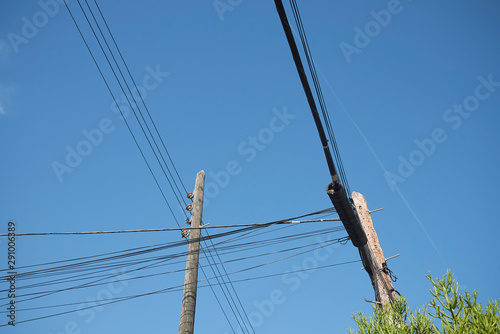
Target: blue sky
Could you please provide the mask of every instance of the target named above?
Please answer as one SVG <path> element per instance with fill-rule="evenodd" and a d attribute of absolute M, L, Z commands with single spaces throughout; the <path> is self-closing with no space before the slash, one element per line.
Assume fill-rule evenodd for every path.
<path fill-rule="evenodd" d="M 481 302 L 500 297 L 497 281 L 498 226 L 495 212 L 499 177 L 498 134 L 500 95 L 500 5 L 495 1 L 388 1 L 298 1 L 351 189 L 365 195 L 370 209 L 385 208 L 372 216 L 386 257 L 401 253 L 388 264 L 399 279 L 394 285 L 415 308 L 431 299 L 425 274 L 442 275 L 449 267 L 464 290 L 478 289 Z M 149 109 L 187 188 L 192 190 L 197 171 L 206 171 L 207 197 L 203 220 L 214 225 L 240 224 L 273 221 L 331 207 L 325 190 L 330 178 L 317 134 L 273 1 L 169 2 L 101 1 L 100 6 L 135 79 L 142 88 Z M 8 220 L 16 221 L 18 233 L 167 228 L 177 226 L 126 127 L 114 108 L 112 99 L 64 6 L 58 1 L 1 2 L 0 9 L 0 139 L 2 156 L 1 233 L 6 233 Z M 349 315 L 357 311 L 371 312 L 371 306 L 363 298 L 374 299 L 369 277 L 357 263 L 294 275 L 234 283 L 246 311 L 254 316 L 255 333 L 343 332 L 354 324 Z M 171 292 L 95 308 L 16 326 L 10 332 L 40 333 L 175 332 L 178 326 L 181 292 Z M 181 240 L 177 231 L 150 234 L 18 237 L 17 256 L 19 266 L 56 261 Z M 114 297 L 132 295 L 181 284 L 184 276 L 180 273 L 132 281 L 121 288 L 93 287 L 32 302 L 29 307 L 68 303 L 88 303 L 110 294 Z M 196 317 L 196 330 L 210 333 L 232 333 L 209 288 L 201 288 Z M 311 252 L 247 273 L 230 276 L 235 280 L 299 269 L 311 261 Z M 316 261 L 320 266 L 359 259 L 357 251 L 350 243 L 332 248 L 332 253 Z M 268 234 L 276 237 L 337 226 L 337 221 L 293 227 Z M 258 258 L 227 265 L 229 273 L 259 262 Z M 67 165 L 68 152 L 80 149 L 90 153 Z M 41 310 L 17 314 L 19 321 L 53 312 Z M 183 217 L 168 186 L 163 185 L 177 217 Z M 101 134 L 90 148 L 81 143 L 98 128 Z M 345 236 L 343 231 L 311 238 L 312 242 Z M 53 170 L 57 162 L 68 166 L 64 173 Z M 250 250 L 242 255 L 255 257 L 264 250 Z M 70 0 L 69 7 L 78 15 L 78 2 Z M 7 254 L 5 239 L 1 242 L 5 265 Z M 233 172 L 227 180 L 220 178 L 229 169 Z M 288 18 L 292 21 L 289 3 L 285 2 Z M 101 56 L 96 59 L 105 69 L 105 59 Z M 251 138 L 264 138 L 254 147 Z M 116 83 L 110 88 L 121 98 Z M 85 27 L 80 11 L 78 22 Z"/>

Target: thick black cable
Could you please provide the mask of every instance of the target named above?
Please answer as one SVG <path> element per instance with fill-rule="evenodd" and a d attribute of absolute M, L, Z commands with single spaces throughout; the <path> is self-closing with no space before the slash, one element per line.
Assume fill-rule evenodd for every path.
<path fill-rule="evenodd" d="M 327 163 L 332 181 L 334 184 L 339 183 L 338 177 L 339 177 L 328 145 L 328 141 L 321 121 L 311 89 L 309 85 L 305 71 L 291 29 L 281 0 L 274 0 L 275 4 L 292 54 L 302 85 L 308 101 L 321 142 Z"/>
<path fill-rule="evenodd" d="M 295 0 L 290 0 L 290 2 L 296 23 L 307 61 L 318 99 L 324 120 L 333 148 L 334 153 L 342 182 L 348 193 L 350 193 L 348 182 L 336 140 L 327 108 L 317 74 L 314 62 L 305 31 L 300 14 L 297 4 Z"/>

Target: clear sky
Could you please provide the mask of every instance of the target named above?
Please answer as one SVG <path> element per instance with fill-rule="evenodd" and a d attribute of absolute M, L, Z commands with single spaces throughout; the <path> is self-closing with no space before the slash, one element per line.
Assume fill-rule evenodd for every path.
<path fill-rule="evenodd" d="M 351 189 L 365 195 L 370 209 L 385 209 L 372 215 L 386 257 L 402 254 L 388 264 L 399 280 L 393 285 L 415 308 L 430 300 L 428 272 L 441 277 L 449 267 L 464 290 L 478 289 L 481 302 L 500 297 L 498 281 L 498 190 L 500 98 L 500 6 L 497 0 L 468 1 L 390 0 L 378 1 L 298 1 Z M 100 6 L 135 79 L 186 187 L 192 190 L 197 171 L 206 171 L 207 197 L 203 220 L 213 225 L 258 223 L 296 216 L 331 207 L 325 189 L 330 179 L 321 146 L 273 1 L 213 0 L 205 1 L 100 1 Z M 15 220 L 18 233 L 168 228 L 177 226 L 111 98 L 62 0 L 27 1 L 0 3 L 0 138 L 1 152 L 0 233 L 7 233 L 7 223 Z M 365 299 L 375 299 L 368 275 L 358 263 L 233 283 L 257 333 L 341 333 L 353 325 L 351 313 L 372 311 Z M 158 294 L 104 306 L 98 300 L 141 294 L 183 284 L 182 272 L 85 288 L 17 304 L 26 308 L 75 303 L 66 307 L 17 312 L 17 321 L 90 306 L 90 309 L 17 325 L 10 333 L 176 333 L 178 325 L 182 292 Z M 15 263 L 18 267 L 182 240 L 178 231 L 145 234 L 17 237 Z M 311 252 L 230 277 L 235 281 L 265 275 L 358 260 L 358 251 L 350 244 L 333 246 L 320 257 Z M 209 288 L 200 288 L 195 326 L 198 333 L 233 333 Z M 220 258 L 256 257 L 225 265 L 228 273 L 300 252 L 257 257 L 272 249 L 256 248 L 232 254 L 223 251 Z M 337 221 L 278 229 L 255 237 L 252 241 L 340 226 Z M 275 246 L 274 251 L 345 236 L 345 232 L 327 232 L 309 238 Z M 166 182 L 161 184 L 178 220 L 183 224 L 183 214 Z M 121 105 L 125 105 L 102 56 L 96 57 Z M 76 1 L 68 2 L 87 39 L 92 40 Z M 7 268 L 7 242 L 1 237 L 0 268 Z M 235 332 L 240 333 L 228 305 L 224 306 Z M 143 272 L 148 275 L 175 269 L 160 267 Z M 162 256 L 186 250 L 181 247 L 163 251 Z M 8 302 L 5 281 L 0 302 Z M 57 287 L 35 287 L 31 292 L 50 290 Z M 284 4 L 291 22 L 292 15 L 288 1 Z M 98 56 L 98 46 L 94 41 L 89 45 Z M 174 268 L 182 269 L 184 256 Z M 224 295 L 215 290 L 224 304 Z M 17 281 L 19 287 L 30 282 Z"/>

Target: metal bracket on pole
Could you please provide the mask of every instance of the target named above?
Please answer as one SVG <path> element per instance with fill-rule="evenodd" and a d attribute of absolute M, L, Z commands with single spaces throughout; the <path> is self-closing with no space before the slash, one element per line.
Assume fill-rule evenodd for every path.
<path fill-rule="evenodd" d="M 400 254 L 397 254 L 388 258 L 385 258 L 385 261 L 387 261 L 400 256 Z"/>
<path fill-rule="evenodd" d="M 368 300 L 365 298 L 364 297 L 365 302 L 367 302 L 375 304 L 381 305 L 382 303 L 378 301 L 372 301 Z"/>
<path fill-rule="evenodd" d="M 389 260 L 393 259 L 400 256 L 400 254 L 397 254 L 388 258 L 385 258 L 385 262 L 384 263 L 388 261 Z M 363 268 L 362 266 L 361 270 L 365 270 L 364 266 Z"/>

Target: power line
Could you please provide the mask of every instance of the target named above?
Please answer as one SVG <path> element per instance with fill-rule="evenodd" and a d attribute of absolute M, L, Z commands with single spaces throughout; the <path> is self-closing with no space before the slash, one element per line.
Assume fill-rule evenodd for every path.
<path fill-rule="evenodd" d="M 231 285 L 242 310 L 253 333 L 255 333 L 255 331 L 242 304 L 240 299 L 234 287 L 226 270 L 224 265 L 223 265 L 219 255 L 216 253 L 218 258 L 220 262 L 226 277 L 231 284 Z M 229 296 L 235 307 L 238 314 L 239 315 L 246 330 L 249 332 L 248 327 L 242 316 L 234 299 L 231 294 L 231 292 L 228 288 L 226 284 L 221 285 L 219 280 L 217 277 L 217 281 L 224 295 L 227 295 L 224 291 L 224 286 L 228 292 Z M 203 243 L 208 250 L 208 252 L 213 261 L 215 262 L 212 255 L 210 248 L 206 247 L 207 243 L 205 242 Z M 215 265 L 216 268 L 223 282 L 224 282 L 224 275 L 221 275 L 220 269 Z M 212 243 L 212 247 L 217 253 L 217 251 L 211 239 L 210 240 Z M 206 254 L 205 250 L 206 249 L 202 248 L 204 254 Z M 209 237 L 208 231 L 205 230 L 206 233 Z M 207 261 L 211 262 L 210 261 L 207 256 Z M 230 304 L 230 308 L 233 309 L 231 305 Z M 216 274 L 214 270 L 214 274 Z M 229 304 L 229 299 L 228 302 Z M 241 329 L 241 324 L 240 327 Z"/>
<path fill-rule="evenodd" d="M 186 251 L 148 259 L 138 259 L 131 263 L 125 263 L 121 265 L 134 265 L 139 264 L 143 265 L 142 267 L 111 274 L 106 274 L 90 277 L 73 276 L 70 280 L 61 282 L 68 283 L 72 281 L 100 278 L 98 281 L 89 282 L 79 287 L 85 287 L 95 285 L 93 283 L 114 277 L 131 273 L 140 270 L 150 269 L 158 267 L 183 262 L 166 262 L 186 255 Z M 234 255 L 238 250 L 247 252 L 254 248 L 262 249 L 265 246 L 275 245 L 278 241 L 285 242 L 293 241 L 297 239 L 304 240 L 308 237 L 326 233 L 325 230 L 318 230 L 305 235 L 302 233 L 279 237 L 276 242 L 269 242 L 264 244 L 262 240 L 258 240 L 253 242 L 248 242 L 237 245 L 231 245 L 219 249 Z M 215 264 L 231 263 L 259 257 L 272 255 L 297 250 L 314 246 L 319 244 L 318 241 L 300 246 L 295 246 L 270 252 L 266 252 L 232 259 L 224 261 L 220 260 L 220 262 Z M 41 282 L 26 286 L 18 286 L 18 290 L 61 283 L 59 279 L 45 282 Z M 342 244 L 346 237 L 342 237 L 330 240 L 326 243 L 322 244 L 322 247 L 327 245 L 333 242 Z M 54 292 L 54 290 L 49 291 L 39 292 L 34 294 L 40 294 L 48 292 Z M 25 277 L 24 273 L 19 273 L 20 278 Z M 24 298 L 27 295 L 17 295 Z M 255 247 L 249 248 L 250 245 L 255 245 Z M 214 244 L 212 248 L 216 249 Z M 75 280 L 74 277 L 80 277 Z M 274 238 L 268 240 L 273 241 Z M 154 262 L 149 264 L 147 262 Z"/>
<path fill-rule="evenodd" d="M 299 34 L 308 65 L 315 89 L 316 93 L 322 113 L 324 122 L 326 126 L 330 141 L 333 146 L 333 150 L 341 179 L 344 186 L 350 195 L 350 190 L 340 154 L 331 123 L 330 118 L 317 74 L 314 62 L 300 14 L 296 0 L 290 0 L 290 2 Z"/>
<path fill-rule="evenodd" d="M 277 11 L 290 48 L 297 71 L 301 80 L 304 91 L 308 100 L 313 117 L 320 137 L 332 180 L 332 182 L 327 187 L 327 193 L 335 207 L 340 218 L 354 246 L 361 248 L 367 241 L 367 237 L 362 227 L 353 205 L 346 192 L 346 189 L 341 182 L 333 161 L 324 130 L 307 77 L 300 56 L 298 49 L 281 0 L 274 0 Z M 304 42 L 304 49 L 308 50 L 307 46 Z M 301 41 L 305 42 L 304 37 Z M 313 62 L 309 61 L 310 65 Z"/>
<path fill-rule="evenodd" d="M 20 269 L 32 268 L 54 264 L 58 264 L 56 268 L 70 268 L 76 264 L 61 265 L 62 263 L 86 260 L 79 263 L 79 265 L 109 261 L 123 258 L 155 252 L 174 247 L 177 247 L 185 244 L 185 241 L 176 241 L 176 242 L 131 248 L 124 250 L 77 258 L 66 260 L 62 260 L 32 265 L 17 267 Z M 270 222 L 261 224 L 247 224 L 252 226 L 244 227 L 239 229 L 208 236 L 202 239 L 206 240 L 238 234 L 246 235 L 249 231 L 258 230 L 276 225 L 278 226 L 283 223 L 293 222 L 294 220 L 333 211 L 330 209 L 326 209 L 295 217 Z M 229 242 L 234 242 L 238 240 L 238 236 L 230 240 L 224 241 L 217 244 L 218 245 Z M 291 224 L 288 226 L 297 226 L 297 224 Z M 8 270 L 6 269 L 0 270 L 0 272 Z M 285 239 L 285 236 L 280 237 Z M 34 272 L 41 272 L 39 270 Z"/>
<path fill-rule="evenodd" d="M 306 268 L 294 270 L 288 270 L 285 272 L 276 273 L 253 277 L 234 280 L 233 282 L 236 283 L 246 282 L 261 279 L 279 276 L 286 274 L 311 271 L 319 269 L 324 269 L 333 267 L 361 262 L 361 260 L 355 260 L 343 262 L 311 268 Z M 45 306 L 22 309 L 18 309 L 18 311 L 30 311 L 42 309 L 52 308 L 82 304 L 82 301 L 77 302 L 61 304 Z M 114 297 L 116 298 L 103 299 L 100 301 L 107 301 L 126 298 L 128 297 Z M 182 291 L 181 285 L 173 287 L 179 290 L 168 290 L 172 292 L 177 291 Z M 206 280 L 204 279 L 198 281 L 198 283 L 202 283 Z M 0 311 L 0 314 L 4 313 L 8 313 L 8 311 Z M 200 288 L 209 287 L 208 285 L 202 286 L 201 284 Z M 212 277 L 208 279 L 214 279 Z"/>
<path fill-rule="evenodd" d="M 331 218 L 329 219 L 321 219 L 302 221 L 292 221 L 282 222 L 268 223 L 246 224 L 227 225 L 213 226 L 207 226 L 196 228 L 191 227 L 181 228 L 174 228 L 152 229 L 128 230 L 98 231 L 74 232 L 44 232 L 22 233 L 16 234 L 16 236 L 36 236 L 59 235 L 82 235 L 105 234 L 130 233 L 147 232 L 154 232 L 177 231 L 197 229 L 207 230 L 208 229 L 233 228 L 248 227 L 265 227 L 274 225 L 295 224 L 303 224 L 317 222 L 323 222 L 340 221 L 340 218 Z M 0 234 L 0 236 L 8 236 L 8 234 Z"/>
<path fill-rule="evenodd" d="M 142 268 L 136 268 L 117 273 L 100 275 L 96 277 L 88 277 L 85 283 L 75 286 L 65 287 L 47 291 L 38 291 L 33 297 L 26 299 L 29 295 L 24 294 L 18 302 L 30 300 L 34 298 L 41 298 L 56 293 L 75 290 L 75 288 L 88 288 L 102 284 L 107 284 L 109 280 L 116 278 L 121 282 L 120 275 L 151 269 L 163 265 L 158 261 L 165 260 L 171 260 L 185 255 L 186 251 L 181 253 L 170 254 L 159 257 L 155 257 L 148 259 L 141 258 L 133 261 L 119 262 L 111 263 L 108 268 L 116 268 L 120 266 L 139 264 L 148 264 Z M 222 253 L 219 252 L 219 259 L 222 254 L 234 254 L 239 247 L 242 251 L 248 251 L 254 248 L 261 249 L 265 245 L 277 245 L 278 242 L 300 240 L 305 240 L 308 236 L 312 236 L 324 233 L 325 229 L 321 229 L 316 231 L 305 232 L 270 238 L 266 241 L 261 239 L 249 242 L 245 241 L 235 245 L 235 238 L 229 239 L 230 243 L 222 247 L 220 243 L 207 247 L 207 250 L 217 247 Z M 169 244 L 157 245 L 153 247 L 139 247 L 133 248 L 131 252 L 126 252 L 122 251 L 109 253 L 105 256 L 101 256 L 98 258 L 84 257 L 83 259 L 92 261 L 84 261 L 82 264 L 86 266 L 97 262 L 125 259 L 131 256 L 136 256 L 143 255 L 154 252 L 185 244 L 184 242 L 173 242 Z M 315 215 L 323 215 L 329 212 L 334 212 L 331 208 L 291 218 L 263 224 L 243 224 L 248 226 L 238 228 L 238 234 L 244 234 L 256 230 L 262 230 L 274 226 L 273 232 L 283 231 L 283 227 L 298 226 L 297 222 L 303 217 Z M 73 273 L 80 271 L 79 264 L 70 264 L 65 266 L 58 266 L 54 268 L 43 269 L 32 273 L 33 274 L 44 272 L 51 274 L 55 274 L 62 269 L 66 268 L 70 269 Z M 281 252 L 268 252 L 268 254 L 254 254 L 251 256 L 242 257 L 225 261 L 220 260 L 212 265 L 216 266 L 224 265 L 224 263 L 235 262 L 255 258 L 259 256 L 267 256 Z M 206 236 L 203 240 L 210 240 L 226 236 L 235 235 L 235 231 L 229 231 L 218 234 Z M 210 280 L 221 278 L 226 274 L 227 277 L 233 273 L 226 273 L 219 272 L 206 280 L 206 284 L 211 284 Z M 224 287 L 228 288 L 233 283 L 233 279 L 230 283 L 220 279 L 215 286 Z M 162 273 L 143 275 L 136 279 L 151 277 Z M 344 230 L 339 227 L 333 227 L 328 230 Z M 183 268 L 178 270 L 171 270 L 170 273 L 183 271 Z M 20 278 L 26 277 L 26 273 L 19 273 Z M 243 307 L 242 314 L 237 318 L 241 319 L 245 311 Z M 97 270 L 102 270 L 106 267 L 98 266 Z M 31 288 L 37 288 L 36 282 Z M 228 318 L 227 320 L 231 327 L 233 326 Z M 293 249 L 282 250 L 283 252 L 293 250 Z M 50 280 L 44 284 L 52 284 Z M 68 284 L 72 281 L 64 282 L 58 282 Z M 235 298 L 233 305 L 238 301 Z M 204 271 L 204 265 L 200 268 Z M 222 306 L 223 313 L 226 312 Z M 242 327 L 244 324 L 239 321 Z M 306 245 L 299 248 L 308 247 Z M 75 275 L 73 279 L 79 276 Z M 48 285 L 40 285 L 39 287 Z"/>
<path fill-rule="evenodd" d="M 134 115 L 136 120 L 166 179 L 177 201 L 181 205 L 186 203 L 179 186 L 176 181 L 174 176 L 167 163 L 155 137 L 140 107 L 138 102 L 131 89 L 128 83 L 113 51 L 88 1 L 85 0 L 89 14 L 92 18 L 94 23 L 92 23 L 87 14 L 80 1 L 78 0 L 78 4 L 110 68 Z M 127 126 L 134 139 L 149 170 L 155 181 L 178 227 L 181 227 L 150 165 L 131 129 L 127 122 Z M 141 95 L 139 94 L 140 99 L 146 110 L 150 121 L 156 132 L 156 134 L 164 149 L 182 186 L 186 189 L 160 135 L 155 123 Z M 94 1 L 96 6 L 123 64 L 125 65 L 126 71 L 131 79 L 134 87 L 137 89 L 135 82 L 122 55 L 100 8 L 95 0 Z M 130 231 L 98 231 L 96 232 L 83 232 L 51 233 L 52 235 L 61 234 L 90 234 L 113 233 L 124 233 Z M 79 31 L 96 65 L 98 65 L 76 21 L 72 15 L 73 20 Z M 216 275 L 215 269 L 220 275 L 221 272 L 217 265 L 214 270 L 208 256 L 206 255 L 209 265 Z M 109 91 L 112 92 L 101 70 L 98 70 L 105 81 Z M 227 290 L 230 298 L 235 303 L 230 290 Z M 133 104 L 126 93 L 127 89 L 133 100 Z M 223 292 L 229 305 L 231 304 L 223 289 Z M 124 113 L 119 106 L 120 112 L 125 121 Z M 100 38 L 102 39 L 108 51 L 105 50 Z M 224 267 L 223 268 L 230 283 L 230 279 Z M 133 232 L 145 232 L 145 230 L 136 230 Z M 187 213 L 183 211 L 184 215 L 188 218 Z M 67 268 L 72 271 L 79 269 Z M 113 264 L 113 266 L 119 266 L 122 264 Z M 117 106 L 116 100 L 112 94 L 114 101 Z M 214 260 L 212 254 L 209 253 L 210 257 Z M 99 31 L 101 38 L 95 31 Z M 110 57 L 113 59 L 114 67 L 111 61 Z M 255 228 L 255 226 L 248 226 L 248 228 Z M 67 10 L 71 13 L 66 3 Z M 238 317 L 233 312 L 238 322 Z M 233 290 L 236 295 L 236 291 L 233 286 Z M 118 73 L 114 70 L 116 66 Z M 210 285 L 210 280 L 206 282 Z M 240 300 L 241 309 L 243 307 Z M 229 231 L 227 235 L 232 234 Z M 239 313 L 237 306 L 236 311 Z M 97 29 L 94 29 L 94 24 Z"/>
<path fill-rule="evenodd" d="M 62 279 L 58 280 L 52 280 L 45 282 L 41 282 L 29 285 L 16 286 L 16 290 L 32 289 L 38 287 L 91 279 L 100 278 L 109 279 L 117 276 L 126 275 L 136 271 L 161 267 L 168 265 L 183 263 L 181 261 L 173 263 L 171 262 L 166 262 L 185 255 L 183 252 L 179 254 L 173 254 L 166 257 L 155 258 L 156 263 L 141 268 L 131 269 L 127 271 L 123 271 L 113 275 L 105 274 L 101 274 L 96 276 L 86 277 L 81 277 L 81 275 L 73 276 L 66 280 Z M 300 246 L 296 246 L 263 253 L 249 255 L 228 260 L 217 263 L 215 264 L 231 263 L 240 262 L 245 260 L 274 255 L 281 253 L 289 252 L 319 245 L 318 241 Z M 181 269 L 158 273 L 145 275 L 146 276 L 128 278 L 124 279 L 113 280 L 113 282 L 117 282 L 166 274 L 185 271 L 182 267 Z M 343 243 L 346 237 L 333 239 L 321 245 L 325 247 L 334 243 Z M 18 294 L 18 297 L 25 297 L 29 295 L 36 295 L 55 291 L 54 289 L 49 291 L 40 291 L 28 294 Z M 106 280 L 101 283 L 91 283 L 81 287 L 88 288 L 86 287 L 96 286 L 109 283 Z M 234 255 L 238 251 L 235 247 L 230 249 L 230 253 Z M 142 260 L 138 263 L 143 264 L 151 260 Z M 262 249 L 263 244 L 260 244 L 257 248 Z M 246 248 L 241 250 L 248 252 L 249 248 Z M 0 298 L 0 300 L 6 299 L 8 298 Z M 320 234 L 319 232 L 314 235 Z"/>
<path fill-rule="evenodd" d="M 280 276 L 286 273 L 293 273 L 304 272 L 321 269 L 324 269 L 338 266 L 351 264 L 360 262 L 360 260 L 352 260 L 354 261 L 349 261 L 312 268 L 307 268 L 265 275 L 242 279 L 232 281 L 235 283 L 247 282 L 249 281 Z M 128 300 L 142 297 L 156 294 L 179 291 L 182 291 L 184 285 L 179 285 L 160 290 L 136 295 L 104 299 L 100 300 L 106 303 L 100 303 L 100 306 Z M 29 322 L 75 312 L 93 307 L 95 306 L 90 306 L 90 307 L 58 313 L 16 322 L 17 323 L 22 323 Z M 78 305 L 83 302 L 76 302 L 74 303 L 69 303 L 52 306 L 45 306 L 33 308 L 28 310 L 35 310 L 65 306 Z M 200 288 L 208 287 L 210 285 L 199 285 Z M 203 282 L 209 279 L 202 279 L 197 282 Z M 8 324 L 2 324 L 0 327 L 8 326 Z"/>
<path fill-rule="evenodd" d="M 134 141 L 154 180 L 161 193 L 163 198 L 175 220 L 175 216 L 171 207 L 157 179 L 152 170 L 150 165 L 145 156 L 143 151 L 140 146 L 135 135 L 134 135 L 130 126 L 121 108 L 118 107 L 121 115 Z M 119 106 L 119 105 L 100 67 L 83 34 L 67 3 L 65 1 L 65 5 L 82 39 L 94 62 L 104 82 L 116 105 Z"/>
<path fill-rule="evenodd" d="M 184 286 L 182 285 L 175 286 L 151 292 L 130 296 L 114 298 L 109 299 L 110 301 L 105 303 L 101 303 L 101 306 L 104 305 L 132 299 L 154 294 L 167 292 L 172 291 L 176 288 L 178 289 Z M 306 252 L 301 252 L 296 254 L 282 258 L 277 260 L 271 261 L 239 270 L 233 272 L 229 274 L 241 273 L 288 259 L 294 256 L 297 256 L 305 253 Z M 83 310 L 87 308 L 81 308 L 77 310 L 72 310 L 58 313 L 25 320 L 20 321 L 16 323 L 19 323 L 29 322 L 33 321 L 57 316 L 74 312 L 79 310 Z M 358 262 L 360 261 L 358 260 L 352 261 L 329 265 L 307 269 L 299 270 L 303 271 L 321 269 L 329 267 Z M 273 274 L 250 278 L 243 279 L 234 281 L 235 282 L 240 282 L 276 276 L 284 274 L 283 272 L 278 274 Z M 213 278 L 206 278 L 198 281 L 201 282 L 206 281 Z M 2 324 L 1 327 L 7 326 L 9 324 Z M 311 251 L 319 248 L 315 248 L 308 251 Z M 288 270 L 287 273 L 291 273 Z M 89 308 L 95 306 L 90 306 Z"/>
<path fill-rule="evenodd" d="M 163 147 L 176 174 L 178 179 L 180 182 L 186 194 L 188 192 L 185 186 L 171 157 L 161 136 L 155 123 L 143 98 L 141 94 L 139 94 L 140 98 L 153 125 L 157 135 Z M 93 0 L 98 10 L 103 21 L 110 36 L 127 71 L 135 87 L 137 90 L 137 86 L 133 77 L 128 67 L 118 46 L 112 33 L 102 12 L 96 0 Z M 174 178 L 172 178 L 175 185 L 178 191 L 180 192 L 179 188 L 176 183 Z"/>
<path fill-rule="evenodd" d="M 88 275 L 94 275 L 112 269 L 120 269 L 126 267 L 155 261 L 170 260 L 185 256 L 187 252 L 180 252 L 171 254 L 157 256 L 149 258 L 139 258 L 131 261 L 121 262 L 114 262 L 106 265 L 92 266 L 88 266 L 92 263 L 87 262 L 81 263 L 75 263 L 70 266 L 48 268 L 30 272 L 21 272 L 16 275 L 16 279 L 19 281 L 30 279 L 37 279 L 54 276 L 64 276 L 72 274 L 76 275 L 59 279 L 36 283 L 45 285 L 55 283 L 70 281 L 74 281 L 76 276 L 80 280 L 104 276 L 103 275 L 84 277 Z M 233 255 L 239 252 L 247 252 L 254 249 L 262 250 L 262 248 L 298 240 L 304 240 L 310 237 L 327 233 L 342 231 L 338 228 L 331 228 L 305 233 L 294 234 L 266 240 L 260 240 L 218 247 L 222 254 L 229 254 Z M 182 261 L 165 263 L 160 266 L 182 263 Z M 225 261 L 220 260 L 220 263 L 233 262 L 233 260 Z M 346 238 L 337 238 L 340 243 Z M 153 264 L 150 268 L 158 267 L 158 265 Z M 254 257 L 261 256 L 255 253 Z"/>
<path fill-rule="evenodd" d="M 128 90 L 131 94 L 135 104 L 135 106 L 141 117 L 151 137 L 151 140 L 150 139 L 137 115 L 134 108 L 129 99 L 102 45 L 85 11 L 81 5 L 80 0 L 77 0 L 78 4 L 84 15 L 86 20 L 90 27 L 102 51 L 112 71 L 114 76 L 126 98 L 143 133 L 157 161 L 179 204 L 182 206 L 181 202 L 179 198 L 183 198 L 182 194 L 178 195 L 180 191 L 170 170 L 152 133 L 134 96 L 131 91 L 129 86 L 111 49 L 87 0 L 85 0 L 88 9 L 101 35 Z M 154 178 L 156 183 L 162 194 L 178 227 L 180 227 L 179 223 L 159 184 L 144 155 L 142 156 L 146 162 L 151 173 Z M 131 77 L 135 87 L 137 90 L 137 87 L 120 52 L 104 17 L 99 7 L 98 9 L 102 18 L 110 34 L 130 77 Z M 148 113 L 150 119 L 153 124 L 165 150 L 167 149 L 150 114 L 141 95 L 141 99 Z M 172 184 L 157 154 L 156 149 L 167 169 L 170 176 L 174 182 L 175 188 Z M 179 178 L 177 170 L 174 165 L 167 150 L 166 152 Z M 187 213 L 183 211 L 184 215 L 188 218 Z M 151 143 L 152 139 L 156 150 Z M 180 181 L 185 189 L 181 179 Z M 94 1 L 97 7 L 97 2 Z"/>
<path fill-rule="evenodd" d="M 334 164 L 328 142 L 317 108 L 314 97 L 311 90 L 300 56 L 300 54 L 297 48 L 282 2 L 279 0 L 275 0 L 275 5 L 282 23 L 287 40 L 303 87 L 308 103 L 310 107 L 315 124 L 319 135 L 331 177 L 333 183 L 338 183 L 338 173 Z"/>

